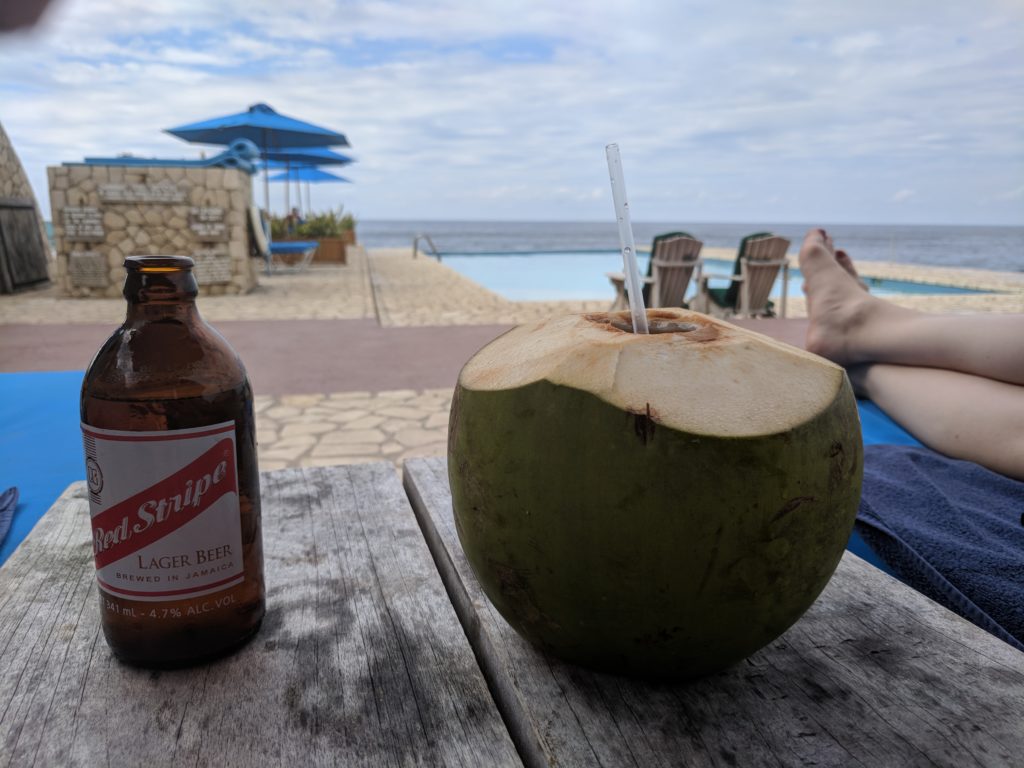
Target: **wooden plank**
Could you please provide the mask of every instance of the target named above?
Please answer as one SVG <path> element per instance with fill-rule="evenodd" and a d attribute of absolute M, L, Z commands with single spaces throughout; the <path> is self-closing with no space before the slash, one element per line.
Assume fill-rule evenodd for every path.
<path fill-rule="evenodd" d="M 525 763 L 531 766 L 851 766 L 1019 766 L 1024 752 L 1024 655 L 848 553 L 828 587 L 808 613 L 778 640 L 729 670 L 686 684 L 651 684 L 587 671 L 543 655 L 515 634 L 484 596 L 461 551 L 453 519 L 445 460 L 419 459 L 405 462 L 405 486 L 450 595 Z"/>
<path fill-rule="evenodd" d="M 13 258 L 12 252 L 13 248 L 12 244 L 4 233 L 3 219 L 0 218 L 0 294 L 9 294 L 14 292 L 15 288 L 15 284 L 10 265 Z M 0 217 L 5 216 L 7 210 L 13 210 L 0 208 Z"/>
<path fill-rule="evenodd" d="M 391 464 L 374 464 L 343 468 L 295 469 L 263 474 L 263 522 L 269 609 L 260 633 L 234 656 L 191 670 L 152 672 L 126 667 L 113 659 L 101 634 L 83 483 L 70 487 L 0 572 L 0 765 L 163 765 L 256 766 L 521 765 L 443 587 Z"/>
<path fill-rule="evenodd" d="M 30 285 L 48 280 L 47 261 L 47 249 L 42 240 L 39 224 L 34 208 L 0 208 L 0 292 L 8 293 Z"/>
<path fill-rule="evenodd" d="M 0 208 L 24 208 L 33 209 L 36 208 L 32 199 L 21 197 L 8 197 L 0 196 Z"/>

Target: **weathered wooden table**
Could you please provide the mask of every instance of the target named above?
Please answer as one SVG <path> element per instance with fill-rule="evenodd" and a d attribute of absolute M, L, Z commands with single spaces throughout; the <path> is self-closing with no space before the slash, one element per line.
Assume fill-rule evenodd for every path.
<path fill-rule="evenodd" d="M 390 464 L 270 472 L 262 477 L 269 612 L 259 636 L 236 655 L 196 669 L 155 673 L 128 668 L 113 660 L 101 635 L 83 486 L 71 486 L 0 571 L 0 765 L 350 765 L 579 766 L 736 765 L 1021 765 L 1024 752 L 1024 656 L 849 555 L 822 596 L 805 618 L 776 642 L 731 670 L 688 685 L 653 685 L 590 672 L 547 658 L 519 639 L 488 604 L 467 566 L 454 531 L 444 460 L 419 460 L 407 463 L 404 493 Z"/>

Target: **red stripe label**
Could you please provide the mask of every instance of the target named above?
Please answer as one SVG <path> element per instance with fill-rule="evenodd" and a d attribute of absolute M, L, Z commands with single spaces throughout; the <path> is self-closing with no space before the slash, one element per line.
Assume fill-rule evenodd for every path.
<path fill-rule="evenodd" d="M 132 554 L 172 533 L 200 515 L 226 494 L 237 492 L 237 479 L 232 439 L 228 438 L 220 441 L 188 465 L 146 489 L 97 514 L 92 518 L 93 540 L 96 567 L 100 569 Z"/>
<path fill-rule="evenodd" d="M 111 586 L 98 577 L 98 582 L 103 589 L 111 593 L 131 597 L 137 596 L 156 597 L 179 597 L 204 592 L 208 592 L 212 589 L 241 582 L 243 578 L 241 574 L 217 581 L 192 588 L 159 591 L 149 590 L 132 590 Z"/>
<path fill-rule="evenodd" d="M 209 430 L 183 430 L 172 432 L 133 434 L 127 433 L 113 434 L 109 431 L 103 432 L 97 432 L 85 426 L 82 429 L 84 435 L 94 438 L 99 438 L 106 441 L 141 442 L 166 442 L 170 440 L 190 440 L 200 437 L 226 433 L 233 431 L 234 427 L 232 423 L 225 426 Z"/>

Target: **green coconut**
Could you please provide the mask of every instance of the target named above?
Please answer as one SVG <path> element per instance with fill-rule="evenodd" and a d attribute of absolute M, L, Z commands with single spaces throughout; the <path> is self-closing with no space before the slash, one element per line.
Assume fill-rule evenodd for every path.
<path fill-rule="evenodd" d="M 860 496 L 863 458 L 856 402 L 844 369 L 814 355 L 698 313 L 680 310 L 649 311 L 651 335 L 631 334 L 628 313 L 579 314 L 519 327 L 491 342 L 464 366 L 456 388 L 450 420 L 449 473 L 457 529 L 464 551 L 488 598 L 514 629 L 544 650 L 572 662 L 619 673 L 678 678 L 703 675 L 735 663 L 778 637 L 810 607 L 834 572 L 849 537 Z"/>

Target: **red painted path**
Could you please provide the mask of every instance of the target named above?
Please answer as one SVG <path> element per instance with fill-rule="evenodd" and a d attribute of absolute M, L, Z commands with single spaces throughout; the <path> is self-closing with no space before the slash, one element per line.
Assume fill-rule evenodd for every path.
<path fill-rule="evenodd" d="M 510 326 L 486 325 L 382 328 L 373 320 L 275 320 L 218 322 L 216 326 L 244 360 L 256 393 L 272 395 L 323 393 L 362 390 L 424 389 L 454 386 L 460 368 L 471 355 Z M 0 325 L 0 372 L 29 371 L 84 370 L 95 352 L 114 329 L 102 324 L 42 325 Z M 755 320 L 736 323 L 801 347 L 806 330 L 806 320 Z"/>

